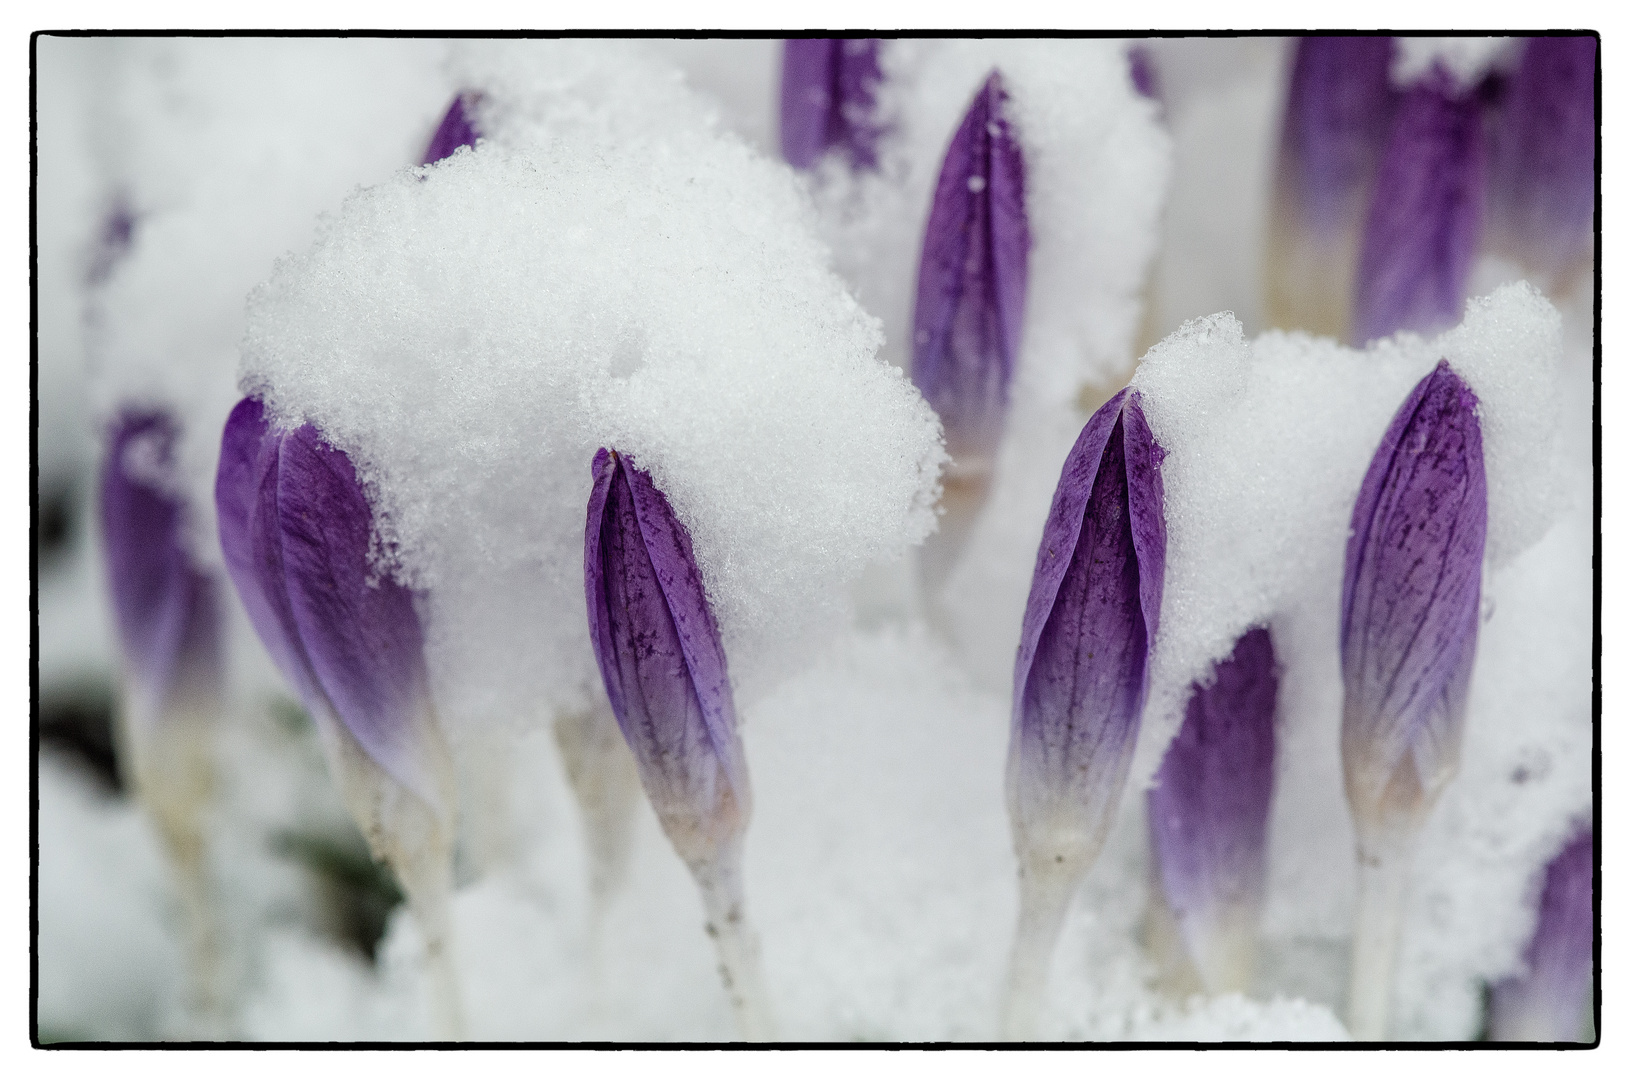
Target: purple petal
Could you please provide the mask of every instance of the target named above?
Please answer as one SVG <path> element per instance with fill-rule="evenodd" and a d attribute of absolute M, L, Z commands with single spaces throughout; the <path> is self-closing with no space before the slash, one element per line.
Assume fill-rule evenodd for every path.
<path fill-rule="evenodd" d="M 684 858 L 706 857 L 745 825 L 751 800 L 722 644 L 685 531 L 661 492 L 626 457 L 603 449 L 595 457 L 585 536 L 585 584 L 591 639 L 614 714 L 635 756 L 644 785 L 664 827 Z"/>
<path fill-rule="evenodd" d="M 110 277 L 115 267 L 128 253 L 133 243 L 136 216 L 126 197 L 121 194 L 115 196 L 102 221 L 102 226 L 96 239 L 86 273 L 86 283 L 91 286 L 99 285 Z"/>
<path fill-rule="evenodd" d="M 1162 92 L 1157 68 L 1150 50 L 1145 45 L 1134 45 L 1128 51 L 1129 74 L 1135 90 L 1142 96 L 1158 102 L 1162 100 Z"/>
<path fill-rule="evenodd" d="M 1487 509 L 1483 452 L 1476 397 L 1443 360 L 1412 391 L 1393 418 L 1363 480 L 1352 517 L 1343 585 L 1341 643 L 1345 698 L 1341 743 L 1350 799 L 1362 820 L 1381 812 L 1386 804 L 1410 808 L 1431 800 L 1455 768 L 1477 636 Z"/>
<path fill-rule="evenodd" d="M 183 699 L 218 696 L 222 677 L 221 627 L 214 579 L 194 565 L 185 542 L 186 505 L 176 486 L 173 450 L 178 431 L 173 419 L 162 413 L 129 411 L 121 415 L 110 428 L 100 490 L 104 551 L 120 646 L 129 674 L 155 706 L 154 719 Z"/>
<path fill-rule="evenodd" d="M 1021 850 L 1032 846 L 1034 830 L 1057 825 L 1061 815 L 1102 836 L 1121 794 L 1147 690 L 1147 661 L 1157 627 L 1164 572 L 1165 532 L 1159 464 L 1162 453 L 1146 424 L 1135 393 L 1124 389 L 1097 411 L 1067 457 L 1038 553 L 1016 661 L 1008 778 L 1010 813 Z"/>
<path fill-rule="evenodd" d="M 1379 169 L 1362 242 L 1355 292 L 1353 340 L 1359 344 L 1405 330 L 1430 332 L 1455 323 L 1461 315 L 1467 280 L 1482 237 L 1485 158 L 1482 96 L 1477 90 L 1458 91 L 1450 75 L 1438 67 L 1406 94 L 1398 107 Z"/>
<path fill-rule="evenodd" d="M 1394 47 L 1391 37 L 1317 36 L 1298 39 L 1287 95 L 1280 154 L 1281 186 L 1294 201 L 1301 221 L 1318 236 L 1328 237 L 1355 222 L 1372 183 L 1397 97 L 1388 75 Z"/>
<path fill-rule="evenodd" d="M 829 39 L 791 39 L 784 43 L 781 100 L 781 145 L 784 158 L 797 169 L 810 168 L 829 148 L 843 150 L 854 167 L 872 168 L 876 163 L 875 145 L 880 132 L 874 116 L 876 89 L 882 78 L 878 62 L 878 39 Z"/>
<path fill-rule="evenodd" d="M 420 165 L 429 165 L 449 157 L 460 147 L 474 147 L 479 134 L 470 115 L 481 98 L 479 94 L 465 92 L 455 96 L 423 154 Z"/>
<path fill-rule="evenodd" d="M 1584 1041 L 1594 974 L 1594 834 L 1589 826 L 1571 840 L 1546 868 L 1534 933 L 1525 951 L 1525 971 L 1494 986 L 1490 998 L 1490 1038 L 1499 1041 Z"/>
<path fill-rule="evenodd" d="M 1003 109 L 1007 99 L 1000 74 L 994 70 L 976 95 L 945 154 L 926 228 L 919 270 L 914 320 L 912 379 L 943 421 L 949 451 L 954 459 L 990 457 L 1000 440 L 1010 383 L 1017 362 L 1027 287 L 1030 238 L 1025 207 L 1025 169 L 1022 151 Z"/>
<path fill-rule="evenodd" d="M 1263 890 L 1267 822 L 1273 788 L 1274 722 L 1277 687 L 1274 650 L 1268 630 L 1258 626 L 1238 639 L 1230 656 L 1214 666 L 1211 684 L 1193 686 L 1183 725 L 1169 747 L 1147 798 L 1150 834 L 1163 890 L 1192 956 L 1203 954 L 1204 940 L 1232 910 L 1257 910 Z"/>
<path fill-rule="evenodd" d="M 276 494 L 285 581 L 290 607 L 310 664 L 335 713 L 372 759 L 401 784 L 420 795 L 433 808 L 442 801 L 419 743 L 422 723 L 431 710 L 429 680 L 413 593 L 372 567 L 369 556 L 374 534 L 371 510 L 348 456 L 324 443 L 310 424 L 283 435 L 278 453 Z"/>
<path fill-rule="evenodd" d="M 1492 216 L 1523 255 L 1546 270 L 1555 272 L 1590 253 L 1593 234 L 1596 170 L 1596 40 L 1589 36 L 1530 38 L 1504 100 L 1491 169 Z"/>

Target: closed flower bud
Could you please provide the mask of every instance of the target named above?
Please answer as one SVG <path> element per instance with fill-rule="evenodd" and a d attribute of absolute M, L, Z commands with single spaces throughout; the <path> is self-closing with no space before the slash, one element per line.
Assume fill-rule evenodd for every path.
<path fill-rule="evenodd" d="M 1263 894 L 1267 824 L 1274 783 L 1274 720 L 1278 680 L 1270 631 L 1258 626 L 1239 637 L 1231 654 L 1214 666 L 1211 683 L 1193 687 L 1182 726 L 1168 749 L 1146 801 L 1152 853 L 1165 906 L 1173 918 L 1184 953 L 1204 989 L 1211 993 L 1249 990 L 1253 970 L 1257 924 Z"/>
<path fill-rule="evenodd" d="M 1461 89 L 1442 67 L 1437 67 L 1405 93 L 1396 111 L 1379 169 L 1361 243 L 1350 340 L 1360 344 L 1404 330 L 1430 333 L 1457 322 L 1462 311 L 1468 278 L 1483 237 L 1485 161 L 1484 100 L 1478 89 Z"/>
<path fill-rule="evenodd" d="M 882 78 L 878 62 L 879 41 L 875 39 L 809 39 L 791 39 L 784 43 L 781 94 L 780 135 L 783 157 L 797 169 L 811 168 L 822 155 L 832 149 L 843 153 L 855 168 L 872 168 L 876 163 L 875 145 L 880 132 L 874 115 L 876 90 Z"/>
<path fill-rule="evenodd" d="M 1489 1003 L 1489 1036 L 1494 1041 L 1588 1042 L 1594 969 L 1594 873 L 1593 832 L 1589 826 L 1574 836 L 1546 867 L 1539 899 L 1534 932 L 1524 953 L 1522 971 L 1492 987 Z"/>
<path fill-rule="evenodd" d="M 479 136 L 473 117 L 474 111 L 480 100 L 481 95 L 474 93 L 460 93 L 454 97 L 421 157 L 420 165 L 429 165 L 449 157 L 461 147 L 474 147 Z"/>

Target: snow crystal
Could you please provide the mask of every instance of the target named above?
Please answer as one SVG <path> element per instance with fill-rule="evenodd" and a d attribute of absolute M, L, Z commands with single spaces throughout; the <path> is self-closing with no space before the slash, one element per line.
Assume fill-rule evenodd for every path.
<path fill-rule="evenodd" d="M 690 531 L 739 689 L 769 680 L 795 658 L 807 635 L 839 614 L 834 591 L 872 559 L 897 555 L 927 532 L 941 452 L 934 417 L 901 372 L 876 360 L 880 330 L 831 272 L 790 171 L 712 129 L 707 109 L 684 90 L 678 74 L 626 43 L 534 42 L 467 57 L 463 83 L 484 91 L 482 130 L 494 133 L 474 150 L 358 193 L 327 226 L 314 249 L 288 259 L 252 300 L 242 383 L 288 422 L 309 420 L 356 462 L 369 488 L 396 574 L 426 592 L 430 657 L 442 714 L 455 731 L 466 722 L 536 720 L 580 702 L 598 680 L 588 648 L 582 581 L 583 524 L 594 449 L 613 445 L 648 469 Z"/>
<path fill-rule="evenodd" d="M 1472 87 L 1493 69 L 1509 64 L 1514 60 L 1519 39 L 1498 37 L 1400 37 L 1395 39 L 1397 45 L 1390 77 L 1396 86 L 1406 86 L 1425 75 L 1436 65 L 1442 66 L 1462 88 Z"/>

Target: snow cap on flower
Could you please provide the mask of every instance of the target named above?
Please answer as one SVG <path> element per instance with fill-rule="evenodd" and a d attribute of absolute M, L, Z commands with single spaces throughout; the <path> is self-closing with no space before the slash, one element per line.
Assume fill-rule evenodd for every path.
<path fill-rule="evenodd" d="M 1503 102 L 1491 167 L 1491 219 L 1515 254 L 1545 273 L 1559 273 L 1591 253 L 1595 204 L 1596 109 L 1595 104 L 1596 38 L 1589 36 L 1536 37 L 1527 41 Z"/>
<path fill-rule="evenodd" d="M 1246 935 L 1248 947 L 1263 896 L 1267 823 L 1274 782 L 1274 721 L 1278 682 L 1273 644 L 1268 629 L 1258 626 L 1241 635 L 1229 656 L 1215 664 L 1209 685 L 1194 684 L 1181 729 L 1170 744 L 1147 798 L 1149 832 L 1160 883 L 1188 952 L 1209 990 L 1223 990 L 1219 981 L 1235 973 L 1223 970 L 1242 942 L 1228 940 L 1230 933 Z"/>
<path fill-rule="evenodd" d="M 1351 519 L 1343 583 L 1340 642 L 1345 701 L 1342 725 L 1342 754 L 1349 802 L 1362 829 L 1424 813 L 1455 771 L 1477 639 L 1487 515 L 1484 455 L 1476 396 L 1442 360 L 1413 390 L 1393 417 L 1364 477 Z"/>
<path fill-rule="evenodd" d="M 1496 1041 L 1584 1041 L 1593 979 L 1594 912 L 1593 907 L 1594 875 L 1593 830 L 1588 826 L 1574 836 L 1546 867 L 1534 932 L 1523 957 L 1524 970 L 1492 987 L 1489 1009 L 1490 1038 Z"/>
<path fill-rule="evenodd" d="M 786 40 L 783 52 L 780 137 L 783 157 L 797 169 L 810 168 L 826 151 L 836 148 L 848 156 L 852 166 L 870 168 L 876 164 L 875 145 L 880 131 L 874 116 L 876 91 L 882 78 L 878 61 L 880 42 L 875 39 L 837 39 L 811 38 Z"/>
<path fill-rule="evenodd" d="M 1015 667 L 1007 788 L 1011 824 L 1022 861 L 1087 863 L 1096 856 L 1124 786 L 1148 686 L 1148 664 L 1158 624 L 1165 568 L 1166 533 L 1159 466 L 1163 453 L 1147 426 L 1136 391 L 1124 389 L 1094 413 L 1065 461 L 1038 551 Z"/>
<path fill-rule="evenodd" d="M 473 118 L 482 98 L 479 93 L 463 92 L 453 98 L 421 158 L 420 165 L 429 165 L 449 157 L 460 147 L 475 147 L 479 132 Z"/>
<path fill-rule="evenodd" d="M 447 809 L 424 738 L 435 724 L 421 630 L 412 593 L 374 566 L 374 519 L 349 457 L 326 443 L 309 423 L 289 431 L 272 427 L 260 401 L 246 398 L 232 411 L 224 430 L 216 489 L 218 525 L 226 566 L 258 635 L 315 720 L 333 734 L 341 724 L 374 763 L 440 814 Z"/>
<path fill-rule="evenodd" d="M 1485 156 L 1482 94 L 1476 89 L 1461 89 L 1443 67 L 1438 67 L 1407 91 L 1399 103 L 1381 160 L 1364 229 L 1355 288 L 1352 340 L 1358 345 L 1403 330 L 1432 332 L 1454 324 L 1461 315 L 1468 278 L 1481 241 L 1484 213 Z"/>
<path fill-rule="evenodd" d="M 1295 202 L 1302 226 L 1323 237 L 1349 225 L 1364 211 L 1362 200 L 1374 176 L 1396 97 L 1388 78 L 1394 40 L 1375 36 L 1310 36 L 1297 40 L 1286 102 L 1280 154 L 1281 180 L 1287 195 Z"/>
<path fill-rule="evenodd" d="M 944 424 L 948 449 L 954 460 L 992 455 L 999 440 L 1020 345 L 1027 287 L 1030 234 L 1025 205 L 1025 167 L 1022 150 L 1004 110 L 1007 97 L 1000 72 L 992 70 L 970 105 L 945 154 L 926 225 L 919 268 L 914 319 L 912 378 Z"/>
<path fill-rule="evenodd" d="M 646 791 L 668 836 L 688 864 L 706 860 L 740 836 L 751 810 L 751 796 L 723 646 L 685 528 L 647 474 L 618 452 L 602 449 L 595 455 L 585 534 L 584 570 L 590 637 L 612 709 L 635 758 Z"/>
<path fill-rule="evenodd" d="M 150 724 L 184 701 L 217 696 L 221 688 L 223 657 L 220 610 L 215 579 L 195 564 L 186 542 L 187 510 L 172 456 L 179 429 L 171 416 L 159 411 L 127 410 L 110 427 L 99 496 L 104 549 L 120 648 L 136 697 L 138 721 Z"/>

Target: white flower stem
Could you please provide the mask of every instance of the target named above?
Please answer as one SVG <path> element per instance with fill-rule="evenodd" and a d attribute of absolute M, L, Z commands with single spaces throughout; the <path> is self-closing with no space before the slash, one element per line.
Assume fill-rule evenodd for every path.
<path fill-rule="evenodd" d="M 743 901 L 739 846 L 730 845 L 715 858 L 693 864 L 691 868 L 700 890 L 707 922 L 706 929 L 717 949 L 721 979 L 732 1006 L 742 1038 L 750 1042 L 769 1042 L 777 1039 L 777 1029 L 763 977 L 758 936 L 748 921 Z"/>
<path fill-rule="evenodd" d="M 1010 956 L 1001 1019 L 1001 1037 L 1009 1042 L 1034 1039 L 1046 996 L 1049 971 L 1061 928 L 1081 874 L 1065 873 L 1038 873 L 1034 871 L 1020 875 L 1020 910 Z"/>
<path fill-rule="evenodd" d="M 1402 909 L 1416 833 L 1412 829 L 1391 831 L 1378 838 L 1361 838 L 1358 851 L 1359 888 L 1347 1003 L 1347 1025 L 1354 1040 L 1377 1041 L 1387 1038 L 1393 975 L 1402 918 Z"/>

